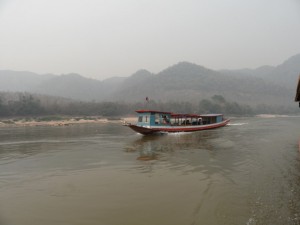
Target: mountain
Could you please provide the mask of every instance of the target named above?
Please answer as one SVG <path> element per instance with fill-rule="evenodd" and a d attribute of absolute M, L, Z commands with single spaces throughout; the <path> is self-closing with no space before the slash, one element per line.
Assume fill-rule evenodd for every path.
<path fill-rule="evenodd" d="M 62 97 L 76 100 L 89 101 L 95 100 L 96 101 L 101 101 L 105 99 L 112 94 L 115 90 L 124 80 L 124 78 L 119 78 L 117 77 L 108 79 L 104 81 L 98 81 L 100 80 L 86 78 L 78 74 L 65 74 L 60 76 L 49 74 L 45 75 L 41 75 L 30 72 L 2 70 L 0 70 L 0 91 L 21 92 L 28 92 Z"/>
<path fill-rule="evenodd" d="M 268 73 L 267 78 L 274 80 L 275 82 L 286 86 L 292 88 L 296 88 L 297 78 L 300 72 L 300 54 L 299 54 L 290 58 L 274 69 L 276 70 L 271 71 Z"/>
<path fill-rule="evenodd" d="M 24 71 L 16 71 L 4 70 L 0 70 L 0 90 L 3 91 L 13 91 L 11 92 L 26 91 L 30 92 L 32 91 L 39 85 L 56 76 L 50 74 L 46 75 L 41 75 L 30 72 Z"/>
<path fill-rule="evenodd" d="M 144 100 L 146 96 L 157 101 L 189 101 L 198 102 L 203 99 L 211 97 L 215 95 L 221 95 L 231 101 L 241 102 L 249 105 L 264 104 L 286 105 L 293 93 L 289 88 L 274 83 L 270 83 L 262 78 L 256 77 L 243 71 L 243 76 L 241 73 L 231 72 L 214 71 L 198 65 L 186 62 L 181 62 L 164 70 L 156 75 L 139 77 L 138 83 L 134 85 L 124 83 L 120 88 L 113 96 L 112 100 L 120 100 L 132 102 Z M 137 77 L 135 75 L 127 79 L 133 80 Z"/>
<path fill-rule="evenodd" d="M 23 91 L 67 98 L 84 101 L 112 101 L 135 102 L 141 102 L 147 97 L 151 100 L 164 102 L 171 101 L 188 101 L 197 103 L 203 99 L 209 98 L 215 95 L 221 95 L 227 100 L 247 104 L 254 106 L 260 104 L 283 106 L 292 106 L 295 92 L 296 84 L 300 71 L 300 53 L 288 59 L 278 66 L 262 66 L 256 69 L 222 70 L 218 71 L 209 69 L 199 65 L 187 62 L 181 62 L 169 67 L 159 73 L 154 74 L 146 70 L 139 70 L 130 77 L 116 77 L 107 79 L 102 81 L 93 79 L 86 78 L 78 74 L 52 75 L 51 74 L 41 75 L 29 72 L 20 72 L 4 70 L 0 71 L 0 91 Z"/>
<path fill-rule="evenodd" d="M 77 74 L 65 74 L 67 75 L 56 76 L 48 80 L 35 87 L 34 92 L 39 93 L 55 96 L 62 96 L 68 98 L 76 99 L 85 101 L 92 100 L 97 100 L 100 98 L 104 98 L 105 92 L 104 90 L 105 88 L 101 81 L 85 78 Z"/>
<path fill-rule="evenodd" d="M 298 75 L 299 77 L 300 69 L 300 54 L 291 57 L 278 66 L 262 66 L 256 69 L 245 69 L 237 70 L 229 71 L 231 70 L 226 70 L 220 71 L 225 74 L 230 75 L 243 75 L 243 76 L 247 75 L 252 76 L 263 79 L 269 83 L 273 83 L 289 88 L 295 88 L 297 80 Z"/>
<path fill-rule="evenodd" d="M 148 71 L 146 70 L 139 70 L 131 76 L 125 79 L 118 87 L 115 91 L 108 99 L 112 101 L 127 101 L 131 102 L 134 101 L 138 101 L 145 98 L 141 98 L 143 90 L 145 86 L 144 84 L 145 84 L 150 77 L 154 77 L 155 76 Z"/>

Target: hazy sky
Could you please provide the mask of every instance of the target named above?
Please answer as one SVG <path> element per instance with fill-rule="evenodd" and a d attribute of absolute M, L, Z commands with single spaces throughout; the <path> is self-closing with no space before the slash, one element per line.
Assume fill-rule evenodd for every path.
<path fill-rule="evenodd" d="M 278 65 L 288 58 L 300 52 L 300 0 L 86 0 L 0 0 L 0 69 L 23 70 L 41 73 L 51 73 L 58 74 L 75 72 L 87 77 L 102 79 L 113 76 L 128 76 L 140 69 L 145 69 L 155 73 L 181 61 L 187 61 L 213 69 L 225 69 L 254 68 L 264 65 Z"/>

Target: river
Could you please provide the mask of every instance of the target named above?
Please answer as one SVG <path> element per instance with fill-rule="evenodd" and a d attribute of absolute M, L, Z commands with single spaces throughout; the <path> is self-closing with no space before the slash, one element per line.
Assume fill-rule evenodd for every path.
<path fill-rule="evenodd" d="M 209 225 L 277 225 L 300 224 L 300 154 L 298 150 L 298 142 L 300 135 L 300 117 L 275 117 L 269 118 L 247 117 L 233 118 L 228 126 L 219 129 L 190 133 L 152 136 L 143 136 L 135 133 L 128 128 L 115 123 L 107 124 L 88 124 L 58 127 L 20 127 L 0 128 L 0 225 L 7 225 Z"/>

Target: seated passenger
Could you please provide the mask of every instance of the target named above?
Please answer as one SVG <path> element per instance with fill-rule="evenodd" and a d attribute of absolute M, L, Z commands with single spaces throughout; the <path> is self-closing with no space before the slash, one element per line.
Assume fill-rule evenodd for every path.
<path fill-rule="evenodd" d="M 198 121 L 198 125 L 202 125 L 202 120 L 201 117 Z"/>
<path fill-rule="evenodd" d="M 169 122 L 170 122 L 166 116 L 163 116 L 163 124 L 169 124 Z"/>

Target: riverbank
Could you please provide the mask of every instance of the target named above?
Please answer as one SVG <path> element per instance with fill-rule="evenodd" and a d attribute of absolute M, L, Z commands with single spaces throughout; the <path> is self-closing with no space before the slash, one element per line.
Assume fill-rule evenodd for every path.
<path fill-rule="evenodd" d="M 117 118 L 113 118 L 95 117 L 46 117 L 44 118 L 18 118 L 4 119 L 0 120 L 0 127 L 22 127 L 27 126 L 25 127 L 42 126 L 67 126 L 79 124 L 94 123 L 118 123 L 122 124 L 127 123 L 134 123 L 137 119 L 133 117 Z"/>

